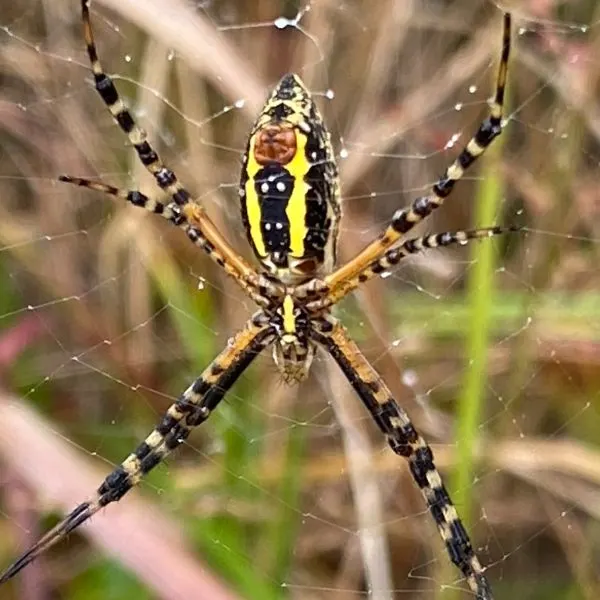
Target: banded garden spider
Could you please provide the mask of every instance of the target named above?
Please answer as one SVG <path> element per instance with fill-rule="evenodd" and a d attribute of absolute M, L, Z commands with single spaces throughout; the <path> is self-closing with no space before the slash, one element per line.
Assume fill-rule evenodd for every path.
<path fill-rule="evenodd" d="M 517 230 L 499 227 L 442 233 L 404 240 L 404 235 L 441 205 L 463 174 L 501 132 L 504 95 L 510 46 L 511 16 L 504 13 L 501 58 L 490 113 L 468 143 L 427 195 L 416 199 L 408 208 L 396 211 L 384 232 L 348 263 L 335 268 L 335 251 L 341 214 L 337 169 L 329 134 L 310 93 L 296 74 L 284 75 L 265 104 L 251 132 L 244 156 L 239 190 L 242 217 L 248 240 L 261 266 L 257 271 L 236 253 L 211 222 L 203 208 L 195 203 L 172 171 L 163 164 L 119 96 L 114 84 L 99 63 L 90 20 L 89 0 L 82 0 L 83 31 L 97 91 L 122 130 L 126 133 L 141 161 L 172 201 L 163 203 L 134 190 L 122 190 L 97 181 L 61 175 L 62 181 L 110 194 L 163 217 L 184 231 L 188 238 L 231 276 L 260 308 L 231 342 L 169 408 L 158 425 L 136 449 L 105 478 L 93 497 L 83 502 L 7 569 L 0 579 L 5 583 L 34 559 L 105 506 L 120 499 L 171 452 L 186 440 L 192 429 L 205 421 L 233 384 L 260 352 L 273 344 L 275 361 L 286 383 L 298 383 L 306 377 L 317 346 L 331 354 L 394 451 L 407 460 L 413 479 L 421 490 L 452 562 L 459 568 L 478 600 L 491 600 L 493 596 L 487 578 L 435 466 L 432 452 L 384 383 L 331 312 L 333 306 L 361 284 L 399 263 L 405 256 L 430 248 L 446 246 Z"/>

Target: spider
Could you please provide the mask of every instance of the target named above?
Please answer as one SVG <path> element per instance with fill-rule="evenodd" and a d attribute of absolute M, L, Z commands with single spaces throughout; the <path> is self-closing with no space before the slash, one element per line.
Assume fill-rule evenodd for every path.
<path fill-rule="evenodd" d="M 110 503 L 118 501 L 169 454 L 186 440 L 193 428 L 204 422 L 236 381 L 262 350 L 273 345 L 274 360 L 285 382 L 295 384 L 306 378 L 317 347 L 334 358 L 394 452 L 407 460 L 412 477 L 422 492 L 452 562 L 458 567 L 478 600 L 493 600 L 492 591 L 466 531 L 435 466 L 432 451 L 343 326 L 331 313 L 332 307 L 361 284 L 398 264 L 406 256 L 429 248 L 446 246 L 517 230 L 514 226 L 440 233 L 406 240 L 404 235 L 441 205 L 465 172 L 502 131 L 502 118 L 511 36 L 511 15 L 504 12 L 501 54 L 495 92 L 488 115 L 467 145 L 425 196 L 419 197 L 407 208 L 397 210 L 384 231 L 349 262 L 336 268 L 336 246 L 341 215 L 340 186 L 330 135 L 308 89 L 296 74 L 285 74 L 268 98 L 249 136 L 243 160 L 239 190 L 241 214 L 248 241 L 260 265 L 257 270 L 236 253 L 169 168 L 164 165 L 120 97 L 112 81 L 99 62 L 90 20 L 89 0 L 81 0 L 83 30 L 96 89 L 120 128 L 128 137 L 140 160 L 170 200 L 162 203 L 135 190 L 120 189 L 97 181 L 61 175 L 59 180 L 115 196 L 162 217 L 184 231 L 190 241 L 201 249 L 238 283 L 259 308 L 227 346 L 168 409 L 156 427 L 140 445 L 105 478 L 92 497 L 84 501 L 10 566 L 0 578 L 5 583 L 42 553 Z"/>

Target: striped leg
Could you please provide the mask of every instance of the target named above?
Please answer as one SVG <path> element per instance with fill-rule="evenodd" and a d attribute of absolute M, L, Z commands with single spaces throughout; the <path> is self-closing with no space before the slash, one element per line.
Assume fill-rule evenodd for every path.
<path fill-rule="evenodd" d="M 132 115 L 120 97 L 112 80 L 104 71 L 98 58 L 89 14 L 89 0 L 81 0 L 84 35 L 96 89 L 118 125 L 127 136 L 137 153 L 140 160 L 154 178 L 158 186 L 172 197 L 174 204 L 181 206 L 181 211 L 189 221 L 194 223 L 195 228 L 205 241 L 200 245 L 219 266 L 229 265 L 227 269 L 237 279 L 243 279 L 249 284 L 258 287 L 258 275 L 242 258 L 238 256 L 230 245 L 218 231 L 202 207 L 194 203 L 189 193 L 178 180 L 174 172 L 165 166 L 156 152 L 147 140 L 146 132 L 137 125 Z M 62 181 L 76 182 L 74 178 L 63 176 Z M 97 185 L 94 189 L 100 189 Z"/>
<path fill-rule="evenodd" d="M 6 582 L 50 547 L 78 527 L 105 506 L 120 499 L 171 452 L 184 442 L 193 428 L 204 422 L 215 408 L 228 390 L 249 365 L 255 357 L 273 341 L 274 329 L 262 312 L 252 318 L 227 347 L 202 374 L 177 400 L 167 411 L 159 424 L 143 442 L 117 467 L 106 478 L 92 498 L 80 504 L 62 521 L 46 534 L 4 572 L 0 578 L 0 584 Z"/>
<path fill-rule="evenodd" d="M 416 199 L 408 209 L 397 210 L 385 231 L 374 241 L 349 262 L 324 278 L 323 282 L 314 289 L 307 284 L 306 292 L 309 296 L 314 290 L 322 294 L 334 291 L 337 286 L 344 285 L 349 281 L 360 277 L 361 273 L 380 258 L 408 232 L 440 206 L 452 191 L 457 181 L 462 178 L 465 172 L 484 152 L 491 143 L 502 131 L 502 117 L 511 38 L 511 15 L 505 12 L 503 24 L 502 51 L 496 83 L 496 92 L 491 104 L 489 116 L 485 119 L 473 137 L 463 149 L 456 160 L 447 168 L 445 172 L 432 188 L 430 194 Z"/>
<path fill-rule="evenodd" d="M 192 202 L 184 208 L 173 202 L 165 203 L 159 200 L 151 198 L 136 190 L 130 190 L 118 188 L 99 181 L 64 175 L 60 175 L 60 181 L 101 192 L 120 198 L 140 208 L 161 216 L 174 225 L 182 229 L 193 244 L 204 250 L 225 270 L 227 274 L 233 277 L 242 288 L 259 306 L 266 307 L 269 303 L 267 296 L 272 297 L 280 294 L 276 284 L 253 270 L 249 265 L 245 264 L 244 276 L 240 277 L 232 262 L 221 253 L 221 247 L 208 240 L 198 226 L 194 211 L 198 206 Z"/>
<path fill-rule="evenodd" d="M 418 253 L 430 248 L 444 247 L 459 244 L 465 244 L 472 240 L 489 238 L 511 232 L 521 231 L 522 227 L 514 226 L 509 227 L 494 227 L 433 234 L 407 240 L 398 246 L 386 251 L 382 257 L 373 261 L 356 277 L 344 282 L 327 295 L 314 301 L 308 302 L 306 306 L 307 310 L 315 312 L 325 309 L 337 303 L 361 284 L 399 264 L 404 257 Z"/>
<path fill-rule="evenodd" d="M 96 89 L 115 120 L 122 130 L 126 134 L 137 153 L 140 160 L 146 168 L 154 177 L 159 187 L 171 195 L 177 204 L 184 205 L 190 201 L 190 196 L 178 181 L 174 173 L 164 165 L 156 152 L 147 140 L 146 132 L 137 125 L 132 115 L 125 104 L 121 99 L 112 80 L 104 71 L 99 60 L 90 19 L 89 6 L 90 0 L 81 0 L 83 28 L 85 41 L 93 75 Z"/>
<path fill-rule="evenodd" d="M 408 416 L 392 396 L 390 391 L 347 334 L 345 329 L 332 317 L 319 321 L 319 330 L 313 333 L 314 339 L 330 353 L 363 402 L 379 428 L 386 436 L 390 446 L 395 453 L 407 459 L 412 476 L 422 492 L 445 545 L 451 561 L 461 570 L 477 600 L 493 600 L 493 595 L 483 569 L 473 549 L 472 544 L 435 466 L 431 449 L 415 429 Z"/>
<path fill-rule="evenodd" d="M 174 202 L 166 203 L 159 200 L 153 199 L 136 190 L 129 190 L 115 187 L 96 180 L 69 176 L 70 175 L 61 175 L 57 178 L 62 182 L 68 183 L 117 197 L 145 210 L 161 216 L 179 228 L 189 224 L 186 216 L 179 205 Z"/>

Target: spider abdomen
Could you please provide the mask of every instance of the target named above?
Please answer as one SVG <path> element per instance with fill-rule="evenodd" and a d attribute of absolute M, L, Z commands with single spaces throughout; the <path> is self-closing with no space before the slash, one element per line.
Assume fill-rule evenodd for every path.
<path fill-rule="evenodd" d="M 335 249 L 341 212 L 340 208 L 338 176 L 329 134 L 310 94 L 297 75 L 285 75 L 265 104 L 250 136 L 243 164 L 240 191 L 242 217 L 248 240 L 259 260 L 268 271 L 286 283 L 296 283 L 313 277 L 322 270 L 330 270 L 335 262 Z"/>

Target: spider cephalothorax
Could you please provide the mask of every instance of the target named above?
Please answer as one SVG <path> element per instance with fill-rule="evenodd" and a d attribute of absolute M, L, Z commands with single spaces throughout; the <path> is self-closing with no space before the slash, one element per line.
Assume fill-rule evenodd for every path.
<path fill-rule="evenodd" d="M 289 384 L 299 383 L 307 377 L 316 349 L 315 343 L 311 340 L 311 319 L 309 313 L 290 295 L 285 295 L 280 305 L 275 309 L 272 320 L 277 336 L 273 344 L 273 352 L 274 360 L 285 382 Z"/>
<path fill-rule="evenodd" d="M 165 203 L 134 190 L 123 190 L 98 181 L 61 175 L 60 180 L 110 194 L 161 216 L 180 229 L 220 267 L 261 307 L 195 381 L 176 399 L 153 430 L 124 461 L 111 472 L 88 500 L 84 501 L 18 559 L 0 578 L 4 583 L 48 548 L 110 503 L 120 499 L 173 450 L 183 443 L 194 428 L 206 420 L 241 374 L 261 352 L 273 344 L 275 360 L 286 383 L 296 383 L 305 378 L 317 348 L 333 357 L 394 452 L 408 461 L 411 474 L 423 496 L 453 563 L 460 569 L 477 600 L 493 600 L 488 580 L 437 470 L 432 452 L 386 385 L 330 310 L 335 304 L 361 284 L 397 265 L 405 256 L 424 250 L 496 235 L 514 229 L 497 227 L 444 233 L 406 239 L 406 234 L 442 204 L 460 178 L 500 133 L 510 42 L 511 17 L 504 14 L 503 46 L 493 99 L 488 117 L 428 193 L 394 214 L 383 233 L 346 264 L 335 268 L 335 250 L 341 213 L 337 169 L 328 131 L 307 88 L 297 75 L 285 75 L 270 95 L 251 132 L 243 160 L 240 190 L 242 218 L 250 244 L 262 267 L 258 271 L 233 249 L 205 212 L 162 161 L 118 95 L 117 89 L 98 61 L 87 0 L 81 0 L 84 34 L 96 89 L 160 189 L 171 199 Z"/>

